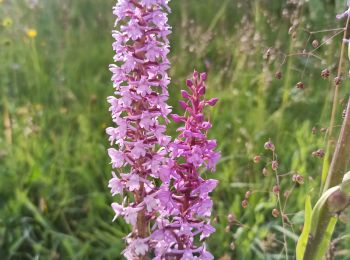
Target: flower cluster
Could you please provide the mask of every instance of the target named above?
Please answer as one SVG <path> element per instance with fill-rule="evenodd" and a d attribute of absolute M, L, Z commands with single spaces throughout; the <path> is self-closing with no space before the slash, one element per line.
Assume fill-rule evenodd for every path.
<path fill-rule="evenodd" d="M 110 127 L 106 129 L 112 147 L 107 150 L 111 160 L 112 166 L 118 173 L 113 172 L 112 179 L 108 182 L 113 196 L 130 192 L 133 196 L 125 197 L 123 204 L 113 203 L 112 207 L 115 212 L 115 218 L 122 215 L 126 222 L 132 225 L 133 230 L 126 238 L 128 246 L 123 253 L 127 259 L 135 259 L 142 258 L 150 250 L 151 242 L 149 236 L 150 220 L 156 216 L 159 205 L 156 195 L 156 187 L 155 180 L 159 178 L 163 168 L 168 164 L 165 148 L 170 141 L 170 137 L 165 135 L 166 125 L 169 121 L 167 117 L 172 110 L 166 103 L 168 96 L 167 86 L 170 80 L 167 74 L 169 63 L 167 56 L 169 49 L 169 43 L 167 37 L 171 31 L 167 23 L 167 12 L 169 12 L 168 0 L 119 0 L 115 7 L 113 12 L 116 17 L 116 25 L 118 29 L 113 32 L 114 43 L 112 48 L 115 52 L 114 60 L 116 64 L 110 65 L 110 69 L 113 74 L 112 79 L 115 90 L 114 96 L 108 97 L 112 117 L 115 127 Z"/>
<path fill-rule="evenodd" d="M 203 73 L 194 72 L 192 80 L 187 80 L 186 84 L 190 91 L 181 90 L 181 94 L 184 99 L 179 102 L 181 107 L 185 112 L 184 116 L 173 114 L 172 116 L 173 120 L 178 123 L 182 123 L 185 125 L 178 128 L 179 136 L 174 141 L 169 144 L 170 155 L 173 162 L 168 164 L 169 170 L 163 177 L 163 182 L 157 193 L 162 209 L 155 226 L 155 230 L 152 235 L 152 239 L 156 241 L 155 252 L 158 259 L 180 259 L 184 260 L 195 259 L 213 259 L 213 257 L 206 249 L 203 240 L 216 230 L 210 224 L 210 216 L 213 203 L 208 194 L 216 187 L 218 182 L 212 179 L 206 180 L 202 178 L 200 173 L 203 168 L 214 171 L 217 162 L 220 157 L 220 153 L 213 151 L 216 147 L 216 141 L 207 139 L 207 132 L 211 127 L 210 122 L 205 119 L 203 112 L 204 108 L 208 106 L 214 106 L 218 99 L 205 100 L 203 96 L 206 90 L 204 83 L 207 74 Z"/>

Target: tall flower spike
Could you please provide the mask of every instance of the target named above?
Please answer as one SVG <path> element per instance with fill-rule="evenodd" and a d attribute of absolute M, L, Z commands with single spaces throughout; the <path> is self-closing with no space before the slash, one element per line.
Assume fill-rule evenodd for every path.
<path fill-rule="evenodd" d="M 194 72 L 191 80 L 186 81 L 189 92 L 183 90 L 181 93 L 185 101 L 180 101 L 180 105 L 185 111 L 185 115 L 172 115 L 174 122 L 181 122 L 185 125 L 178 128 L 179 135 L 177 139 L 169 144 L 171 152 L 171 159 L 173 160 L 168 180 L 164 181 L 157 193 L 162 209 L 161 213 L 154 228 L 152 239 L 157 241 L 156 246 L 156 259 L 178 259 L 185 260 L 196 259 L 209 260 L 214 258 L 206 249 L 204 239 L 216 230 L 210 224 L 210 218 L 213 203 L 208 194 L 219 184 L 217 180 L 202 178 L 200 172 L 205 168 L 214 172 L 217 161 L 220 157 L 220 153 L 213 151 L 216 147 L 216 140 L 207 140 L 207 132 L 211 125 L 209 121 L 205 120 L 203 112 L 204 108 L 208 106 L 213 106 L 218 102 L 216 98 L 208 100 L 204 100 L 206 74 Z"/>
<path fill-rule="evenodd" d="M 156 194 L 155 179 L 159 178 L 160 169 L 167 164 L 166 153 L 162 147 L 166 147 L 171 139 L 165 135 L 165 125 L 168 121 L 167 116 L 171 112 L 170 108 L 166 103 L 168 96 L 167 86 L 170 80 L 167 74 L 169 63 L 167 56 L 169 49 L 169 43 L 167 37 L 171 31 L 167 21 L 167 14 L 170 10 L 168 4 L 169 0 L 118 0 L 113 12 L 116 17 L 116 29 L 112 34 L 114 39 L 113 48 L 115 52 L 114 60 L 116 64 L 110 65 L 110 69 L 113 74 L 112 79 L 115 90 L 115 95 L 108 98 L 113 121 L 117 125 L 106 129 L 112 147 L 108 151 L 113 168 L 118 169 L 118 174 L 114 173 L 109 183 L 112 195 L 128 193 L 134 195 L 125 197 L 122 204 L 113 203 L 112 207 L 115 213 L 115 218 L 122 216 L 128 224 L 132 224 L 132 232 L 126 237 L 127 247 L 122 254 L 128 259 L 144 259 L 151 247 L 150 233 L 149 228 L 151 219 L 155 218 L 159 203 Z"/>

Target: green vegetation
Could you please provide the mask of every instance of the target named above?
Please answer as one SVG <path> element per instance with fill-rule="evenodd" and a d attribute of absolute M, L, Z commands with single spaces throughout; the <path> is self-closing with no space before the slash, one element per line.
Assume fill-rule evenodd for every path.
<path fill-rule="evenodd" d="M 283 234 L 287 237 L 290 260 L 295 254 L 296 242 L 302 230 L 305 202 L 309 195 L 314 206 L 319 196 L 323 159 L 310 155 L 317 149 L 326 149 L 327 143 L 321 129 L 328 127 L 331 112 L 332 86 L 342 34 L 337 35 L 314 52 L 319 58 L 303 56 L 290 56 L 280 69 L 283 54 L 314 50 L 311 41 L 316 40 L 321 44 L 338 31 L 312 34 L 306 32 L 343 27 L 342 23 L 335 20 L 335 14 L 345 8 L 345 1 L 324 1 L 310 0 L 299 6 L 289 3 L 300 1 L 242 0 L 173 0 L 170 22 L 174 29 L 171 38 L 171 104 L 176 112 L 180 88 L 194 68 L 208 72 L 208 97 L 218 97 L 220 101 L 210 114 L 214 126 L 209 135 L 216 138 L 223 156 L 215 175 L 221 183 L 213 194 L 214 204 L 213 222 L 217 231 L 207 242 L 216 259 L 284 259 L 283 246 Z M 122 259 L 120 253 L 124 247 L 123 236 L 129 232 L 122 219 L 112 223 L 113 212 L 110 206 L 112 198 L 107 187 L 111 169 L 106 151 L 108 144 L 104 129 L 111 124 L 106 97 L 113 93 L 108 64 L 112 62 L 111 33 L 114 22 L 111 9 L 115 0 L 44 0 L 0 0 L 0 255 L 0 259 Z M 270 137 L 275 143 L 280 167 L 279 173 L 299 172 L 305 179 L 304 185 L 293 185 L 291 174 L 282 179 L 281 191 L 294 190 L 289 197 L 286 209 L 289 224 L 283 229 L 280 218 L 274 218 L 271 213 L 277 202 L 272 190 L 275 180 L 271 167 L 266 177 L 261 173 L 264 163 L 254 164 L 252 158 L 257 154 L 268 155 L 263 146 Z M 337 259 L 350 259 L 349 237 L 350 227 L 338 221 L 334 238 L 335 251 L 329 252 Z M 349 80 L 345 72 L 340 90 L 340 98 L 347 97 Z M 343 105 L 339 103 L 334 132 L 338 134 Z M 327 79 L 322 79 L 319 72 L 328 66 L 332 75 Z M 244 210 L 241 203 L 247 190 L 253 191 Z M 305 90 L 296 89 L 295 83 L 304 81 Z M 237 219 L 230 226 L 227 217 L 231 213 Z M 296 29 L 290 29 L 292 20 L 298 22 Z M 274 74 L 280 70 L 282 79 L 275 79 Z M 346 60 L 344 72 L 350 68 Z M 313 126 L 317 128 L 316 134 L 311 133 Z M 270 55 L 265 54 L 271 46 Z"/>

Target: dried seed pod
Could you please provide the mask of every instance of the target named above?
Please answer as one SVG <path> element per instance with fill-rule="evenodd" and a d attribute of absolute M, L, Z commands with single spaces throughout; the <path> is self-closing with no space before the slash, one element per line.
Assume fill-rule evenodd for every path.
<path fill-rule="evenodd" d="M 312 156 L 317 157 L 323 158 L 325 154 L 324 150 L 323 149 L 319 149 L 316 151 L 312 152 Z"/>
<path fill-rule="evenodd" d="M 336 86 L 339 86 L 340 85 L 342 81 L 342 77 L 340 76 L 338 76 L 334 78 L 334 82 Z"/>
<path fill-rule="evenodd" d="M 302 82 L 298 82 L 296 85 L 297 88 L 300 89 L 304 89 L 305 87 L 304 83 Z"/>
<path fill-rule="evenodd" d="M 278 209 L 274 208 L 272 211 L 272 216 L 276 218 L 280 215 L 278 214 L 280 214 Z"/>
<path fill-rule="evenodd" d="M 321 71 L 321 77 L 325 79 L 329 77 L 330 76 L 330 72 L 327 68 Z"/>
<path fill-rule="evenodd" d="M 315 48 L 319 47 L 319 44 L 318 40 L 313 40 L 312 43 L 313 48 Z"/>
<path fill-rule="evenodd" d="M 281 71 L 277 71 L 275 74 L 275 78 L 277 79 L 281 79 L 282 77 L 282 72 Z"/>

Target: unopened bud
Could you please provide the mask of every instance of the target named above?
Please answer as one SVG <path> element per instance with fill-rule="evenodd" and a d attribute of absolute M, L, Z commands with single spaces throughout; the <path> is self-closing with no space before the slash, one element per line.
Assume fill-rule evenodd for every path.
<path fill-rule="evenodd" d="M 218 99 L 219 98 L 213 98 L 207 101 L 207 103 L 211 106 L 213 106 L 217 103 Z"/>
<path fill-rule="evenodd" d="M 181 96 L 186 99 L 187 99 L 191 96 L 190 95 L 187 91 L 183 90 L 181 90 Z"/>
<path fill-rule="evenodd" d="M 256 155 L 256 157 L 255 155 L 253 159 L 254 163 L 259 163 L 261 160 L 261 156 L 260 155 Z"/>
<path fill-rule="evenodd" d="M 230 248 L 231 250 L 235 250 L 236 247 L 234 242 L 231 242 L 230 244 Z"/>
<path fill-rule="evenodd" d="M 304 177 L 298 174 L 294 174 L 292 177 L 292 181 L 297 183 L 299 184 L 303 184 L 304 182 Z"/>
<path fill-rule="evenodd" d="M 264 148 L 267 150 L 275 151 L 273 150 L 275 150 L 275 146 L 272 142 L 270 138 L 269 141 L 268 141 L 264 144 Z"/>
<path fill-rule="evenodd" d="M 276 171 L 277 170 L 279 165 L 277 161 L 275 160 L 273 160 L 271 166 L 274 171 Z"/>
<path fill-rule="evenodd" d="M 265 176 L 269 175 L 268 174 L 268 170 L 265 166 L 262 171 L 262 174 Z"/>
<path fill-rule="evenodd" d="M 228 222 L 231 224 L 235 222 L 236 220 L 236 218 L 234 214 L 229 214 L 227 217 Z"/>
<path fill-rule="evenodd" d="M 272 190 L 275 195 L 278 195 L 280 192 L 280 187 L 278 185 L 274 185 Z"/>
<path fill-rule="evenodd" d="M 251 191 L 247 191 L 245 194 L 245 198 L 248 199 L 251 195 Z"/>

